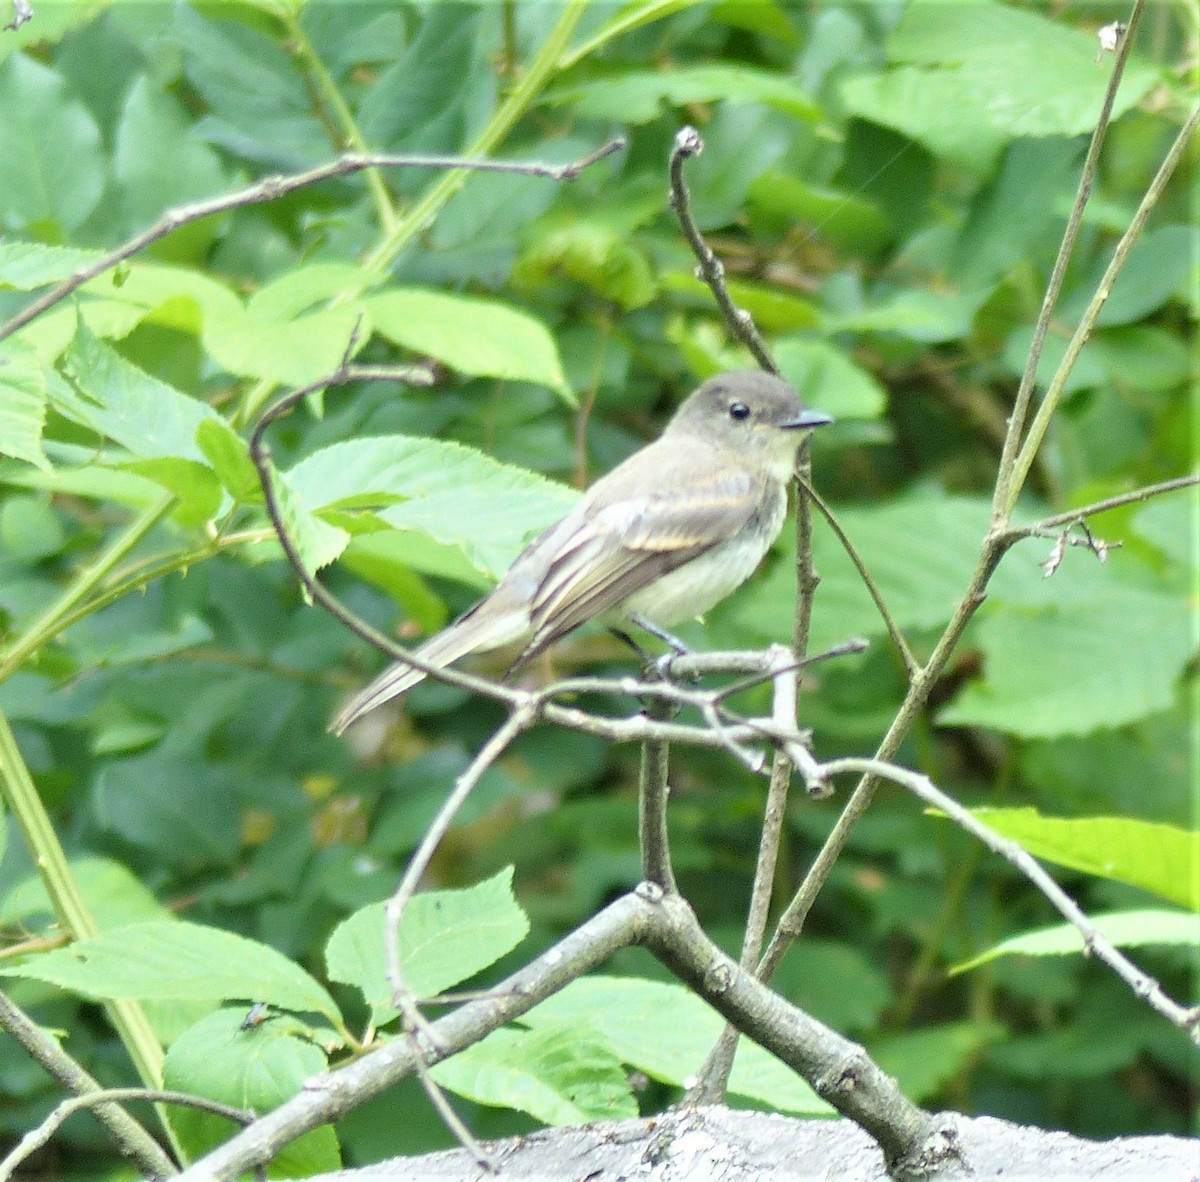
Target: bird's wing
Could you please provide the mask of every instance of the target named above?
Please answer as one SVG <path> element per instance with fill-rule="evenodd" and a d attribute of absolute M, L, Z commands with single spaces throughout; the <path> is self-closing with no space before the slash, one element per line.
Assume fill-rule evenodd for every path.
<path fill-rule="evenodd" d="M 710 469 L 701 481 L 668 460 L 660 467 L 643 468 L 656 476 L 645 483 L 620 468 L 593 486 L 571 533 L 560 539 L 533 596 L 530 615 L 534 633 L 519 662 L 523 663 L 577 626 L 617 606 L 661 576 L 681 566 L 730 538 L 750 520 L 762 500 L 763 479 L 736 464 Z M 654 489 L 649 497 L 638 489 Z M 644 451 L 634 458 L 649 459 Z"/>

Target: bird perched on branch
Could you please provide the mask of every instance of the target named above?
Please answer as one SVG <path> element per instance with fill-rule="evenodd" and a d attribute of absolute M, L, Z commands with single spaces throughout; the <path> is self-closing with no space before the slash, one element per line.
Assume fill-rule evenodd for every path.
<path fill-rule="evenodd" d="M 704 382 L 679 408 L 657 440 L 642 448 L 592 485 L 574 509 L 531 542 L 516 559 L 493 591 L 413 654 L 428 667 L 444 668 L 468 654 L 524 643 L 513 669 L 519 668 L 565 634 L 595 617 L 614 623 L 629 621 L 671 642 L 664 629 L 701 614 L 728 595 L 752 574 L 783 526 L 788 487 L 801 443 L 815 427 L 831 422 L 829 416 L 805 407 L 789 383 L 761 371 L 723 373 Z M 408 690 L 426 677 L 425 671 L 399 660 L 346 703 L 333 720 L 330 729 L 339 734 L 364 714 Z"/>

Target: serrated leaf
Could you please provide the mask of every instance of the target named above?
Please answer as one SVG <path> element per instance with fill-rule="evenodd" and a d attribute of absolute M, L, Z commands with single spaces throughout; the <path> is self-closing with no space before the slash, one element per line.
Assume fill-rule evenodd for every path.
<path fill-rule="evenodd" d="M 589 1121 L 629 1119 L 637 1115 L 638 1107 L 625 1071 L 604 1037 L 585 1026 L 547 1027 L 531 1030 L 502 1029 L 430 1069 L 437 1084 L 478 1103 L 524 1111 L 548 1126 L 578 1124 Z"/>
<path fill-rule="evenodd" d="M 475 975 L 515 947 L 528 934 L 529 922 L 512 894 L 513 868 L 509 867 L 472 888 L 423 892 L 413 898 L 404 913 L 400 934 L 400 962 L 407 986 L 420 997 L 431 997 Z M 391 1006 L 392 990 L 386 971 L 384 902 L 367 905 L 337 926 L 326 948 L 328 974 L 334 980 L 359 987 L 373 1009 L 377 1024 L 396 1016 Z"/>
<path fill-rule="evenodd" d="M 325 989 L 299 966 L 270 947 L 226 931 L 184 921 L 151 921 L 123 926 L 62 948 L 28 957 L 19 964 L 0 968 L 0 974 L 43 980 L 91 998 L 111 998 L 264 1001 L 283 1009 L 320 1013 L 334 1023 L 339 1021 L 339 1010 Z"/>
<path fill-rule="evenodd" d="M 90 332 L 81 322 L 65 361 L 83 398 L 68 400 L 51 391 L 57 409 L 142 458 L 171 456 L 203 461 L 194 439 L 200 422 L 219 417 L 207 404 L 188 396 L 138 368 Z"/>
<path fill-rule="evenodd" d="M 103 257 L 103 252 L 49 245 L 38 242 L 11 241 L 0 243 L 0 288 L 27 291 L 62 281 L 79 269 Z"/>
<path fill-rule="evenodd" d="M 327 1069 L 327 1058 L 316 1042 L 291 1020 L 274 1018 L 252 1028 L 243 1029 L 245 1008 L 218 1010 L 183 1032 L 167 1051 L 164 1064 L 164 1086 L 208 1098 L 264 1115 L 297 1094 L 309 1079 Z M 327 1125 L 311 1131 L 286 1146 L 272 1161 L 269 1177 L 296 1178 L 339 1168 L 341 1161 L 335 1131 Z M 172 1118 L 172 1126 L 192 1155 L 199 1156 L 227 1140 L 233 1130 L 224 1119 L 188 1110 L 189 1115 Z"/>
<path fill-rule="evenodd" d="M 590 1026 L 602 1034 L 622 1062 L 632 1065 L 652 1077 L 677 1086 L 686 1086 L 699 1070 L 724 1025 L 724 1019 L 683 986 L 632 978 L 594 976 L 578 979 L 522 1017 L 521 1022 L 537 1029 L 549 1024 Z M 731 1092 L 783 1111 L 827 1116 L 832 1110 L 785 1064 L 746 1039 L 739 1046 L 729 1086 Z"/>
<path fill-rule="evenodd" d="M 274 476 L 274 487 L 284 528 L 306 571 L 310 574 L 314 574 L 337 559 L 349 543 L 350 535 L 347 531 L 330 524 L 305 508 L 293 490 L 289 476 L 276 472 Z"/>
<path fill-rule="evenodd" d="M 1174 945 L 1190 948 L 1196 947 L 1200 930 L 1200 917 L 1194 912 L 1180 912 L 1152 909 L 1143 909 L 1089 916 L 1090 921 L 1110 943 L 1117 947 L 1135 947 L 1151 944 Z M 1017 955 L 1029 956 L 1074 955 L 1085 952 L 1085 942 L 1078 928 L 1068 922 L 1031 931 L 1002 941 L 977 956 L 953 966 L 949 972 L 956 974 L 966 972 L 999 957 Z"/>
<path fill-rule="evenodd" d="M 42 435 L 46 417 L 47 385 L 41 362 L 32 353 L 13 342 L 0 343 L 0 453 L 30 463 L 47 473 L 51 468 L 42 446 Z"/>
<path fill-rule="evenodd" d="M 1005 606 L 986 615 L 977 623 L 977 635 L 984 654 L 984 675 L 968 684 L 938 716 L 940 725 L 985 726 L 1027 737 L 1052 738 L 1119 726 L 1170 708 L 1179 678 L 1195 653 L 1194 610 L 1184 597 L 1141 591 L 1114 583 L 1106 597 L 1089 602 L 1073 599 L 1039 610 Z"/>
<path fill-rule="evenodd" d="M 418 289 L 391 289 L 366 298 L 367 313 L 378 332 L 394 343 L 421 355 L 430 356 L 463 374 L 534 382 L 548 386 L 572 402 L 554 340 L 543 324 L 527 313 L 497 302 Z"/>
<path fill-rule="evenodd" d="M 1200 910 L 1200 832 L 1184 830 L 1167 824 L 1122 817 L 1063 818 L 1043 816 L 1034 808 L 972 810 L 975 816 L 1001 834 L 1019 842 L 1031 854 L 1077 870 L 1133 885 L 1195 911 Z"/>
<path fill-rule="evenodd" d="M 302 506 L 310 512 L 327 506 L 384 505 L 375 515 L 397 529 L 421 531 L 441 544 L 459 546 L 477 569 L 494 579 L 505 570 L 531 536 L 568 511 L 578 494 L 525 470 L 502 464 L 461 444 L 395 435 L 348 441 L 323 448 L 299 463 L 286 476 Z"/>

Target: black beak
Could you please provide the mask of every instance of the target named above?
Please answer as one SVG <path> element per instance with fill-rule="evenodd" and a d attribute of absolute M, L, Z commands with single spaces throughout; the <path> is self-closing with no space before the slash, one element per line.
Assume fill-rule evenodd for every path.
<path fill-rule="evenodd" d="M 797 417 L 784 421 L 778 425 L 783 429 L 811 429 L 832 423 L 832 417 L 816 410 L 805 408 Z"/>

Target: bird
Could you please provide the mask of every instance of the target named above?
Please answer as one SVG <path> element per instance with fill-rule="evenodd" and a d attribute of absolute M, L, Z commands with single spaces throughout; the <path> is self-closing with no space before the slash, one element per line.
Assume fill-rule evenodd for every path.
<path fill-rule="evenodd" d="M 806 407 L 793 387 L 780 377 L 761 371 L 730 371 L 707 379 L 681 404 L 660 435 L 591 485 L 574 508 L 525 546 L 492 592 L 414 651 L 425 665 L 441 669 L 469 655 L 524 643 L 509 676 L 569 632 L 588 621 L 632 623 L 673 644 L 668 628 L 704 613 L 750 577 L 781 530 L 786 515 L 787 489 L 801 444 L 815 428 L 833 421 L 828 415 Z M 406 692 L 427 677 L 424 671 L 399 659 L 344 704 L 329 728 L 338 735 L 368 712 Z"/>

